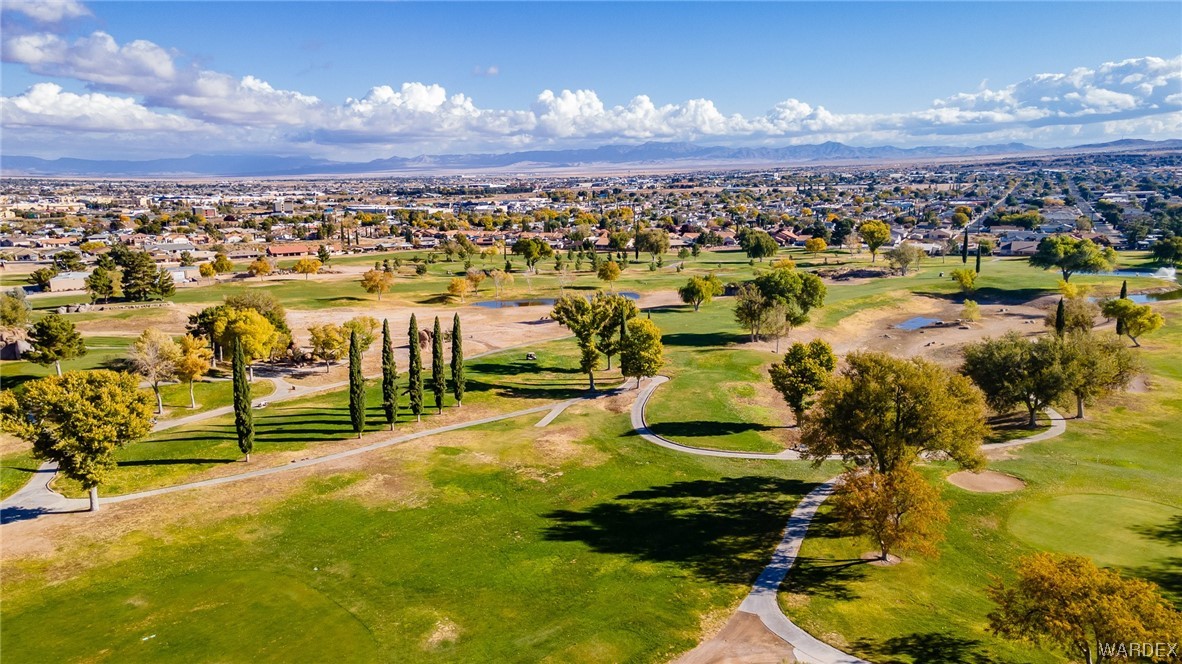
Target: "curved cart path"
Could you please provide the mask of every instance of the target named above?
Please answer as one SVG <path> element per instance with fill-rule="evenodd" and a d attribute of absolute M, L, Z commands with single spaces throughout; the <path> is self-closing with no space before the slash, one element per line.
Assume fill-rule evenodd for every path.
<path fill-rule="evenodd" d="M 844 652 L 816 638 L 794 623 L 783 612 L 777 601 L 779 588 L 796 560 L 812 520 L 821 504 L 832 494 L 839 480 L 836 476 L 824 482 L 802 498 L 790 516 L 781 541 L 774 550 L 771 561 L 757 579 L 752 590 L 736 611 L 756 615 L 766 628 L 789 644 L 793 649 L 797 661 L 815 664 L 870 664 L 865 660 Z M 670 379 L 657 375 L 644 387 L 633 405 L 631 416 L 633 426 L 642 438 L 670 450 L 703 456 L 743 459 L 800 459 L 800 455 L 792 450 L 774 454 L 745 453 L 700 448 L 681 444 L 652 433 L 644 418 L 644 408 L 655 389 Z M 1052 423 L 1050 429 L 1030 437 L 982 447 L 986 450 L 1010 448 L 1057 437 L 1066 431 L 1065 419 L 1057 412 L 1049 408 L 1045 411 Z"/>

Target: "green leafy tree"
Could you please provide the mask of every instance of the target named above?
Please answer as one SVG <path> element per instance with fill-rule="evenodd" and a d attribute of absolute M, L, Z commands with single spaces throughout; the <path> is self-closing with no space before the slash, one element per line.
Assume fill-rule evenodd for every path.
<path fill-rule="evenodd" d="M 830 345 L 821 339 L 815 339 L 807 344 L 795 343 L 789 348 L 781 362 L 772 365 L 769 371 L 773 386 L 782 396 L 792 411 L 798 426 L 802 421 L 806 410 L 810 407 L 813 396 L 823 388 L 836 366 L 837 359 Z"/>
<path fill-rule="evenodd" d="M 444 341 L 439 318 L 435 316 L 432 337 L 432 390 L 438 412 L 443 413 L 443 400 L 447 390 L 444 357 Z"/>
<path fill-rule="evenodd" d="M 918 265 L 926 254 L 921 248 L 913 244 L 904 242 L 889 250 L 884 254 L 892 266 L 906 275 L 912 266 Z"/>
<path fill-rule="evenodd" d="M 58 462 L 58 472 L 83 486 L 89 494 L 91 511 L 99 511 L 98 489 L 116 466 L 115 450 L 142 438 L 151 431 L 152 413 L 151 399 L 145 391 L 139 389 L 135 376 L 108 370 L 93 370 L 43 378 L 27 382 L 20 389 L 0 392 L 0 423 L 4 430 L 33 445 L 33 453 L 38 458 Z"/>
<path fill-rule="evenodd" d="M 464 369 L 463 339 L 460 320 L 457 312 L 453 317 L 453 325 L 451 337 L 451 353 L 450 364 L 452 393 L 456 401 L 457 407 L 461 406 L 466 384 Z"/>
<path fill-rule="evenodd" d="M 421 415 L 423 411 L 423 389 L 421 348 L 419 344 L 419 333 L 416 316 L 412 314 L 410 320 L 408 332 L 409 346 L 408 393 L 411 412 L 415 415 L 417 421 L 421 421 Z"/>
<path fill-rule="evenodd" d="M 1085 405 L 1092 405 L 1098 398 L 1113 392 L 1125 389 L 1141 368 L 1137 356 L 1116 337 L 1095 335 L 1090 331 L 1072 331 L 1064 337 L 1063 368 L 1066 390 L 1076 398 L 1077 418 L 1083 419 L 1085 415 Z"/>
<path fill-rule="evenodd" d="M 341 325 L 345 335 L 355 334 L 362 353 L 367 352 L 377 338 L 378 322 L 373 317 L 362 315 L 349 320 L 345 322 Z"/>
<path fill-rule="evenodd" d="M 980 391 L 966 378 L 923 358 L 902 359 L 878 352 L 855 352 L 847 355 L 845 368 L 832 377 L 812 408 L 805 413 L 801 438 L 802 455 L 820 464 L 831 455 L 841 455 L 847 462 L 870 466 L 883 473 L 912 464 L 923 452 L 943 452 L 964 468 L 977 469 L 984 463 L 979 448 L 985 433 L 985 403 Z"/>
<path fill-rule="evenodd" d="M 889 242 L 891 239 L 890 227 L 884 222 L 877 220 L 872 220 L 863 223 L 858 227 L 858 232 L 862 239 L 867 245 L 872 255 L 872 262 L 876 261 L 877 253 L 878 249 Z"/>
<path fill-rule="evenodd" d="M 621 295 L 604 293 L 601 291 L 595 295 L 596 305 L 604 307 L 610 310 L 608 321 L 597 335 L 596 344 L 597 350 L 607 358 L 607 369 L 611 370 L 611 357 L 620 351 L 624 336 L 623 326 L 630 320 L 639 314 L 639 309 L 633 301 Z M 617 330 L 621 331 L 620 336 L 616 335 Z"/>
<path fill-rule="evenodd" d="M 325 362 L 326 373 L 330 372 L 331 363 L 340 360 L 344 355 L 348 347 L 348 334 L 342 326 L 328 323 L 313 325 L 309 329 L 312 356 Z"/>
<path fill-rule="evenodd" d="M 658 255 L 668 252 L 670 248 L 670 240 L 668 232 L 662 229 L 652 228 L 641 231 L 636 235 L 635 246 L 637 252 L 642 252 L 649 253 L 654 260 Z"/>
<path fill-rule="evenodd" d="M 349 335 L 349 404 L 350 420 L 354 431 L 359 439 L 361 438 L 365 428 L 366 419 L 365 404 L 365 384 L 362 372 L 362 352 L 356 331 L 351 331 Z"/>
<path fill-rule="evenodd" d="M 1010 585 L 999 581 L 988 588 L 987 594 L 998 607 L 988 614 L 989 629 L 996 635 L 1032 642 L 1051 641 L 1074 657 L 1091 664 L 1113 657 L 1116 653 L 1105 652 L 1117 644 L 1176 643 L 1182 630 L 1182 616 L 1162 594 L 1160 588 L 1145 580 L 1124 577 L 1115 570 L 1097 568 L 1095 564 L 1083 556 L 1039 552 L 1019 558 L 1016 567 L 1016 581 Z"/>
<path fill-rule="evenodd" d="M 34 323 L 29 334 L 31 350 L 23 354 L 24 359 L 43 366 L 54 365 L 58 376 L 62 375 L 60 362 L 84 356 L 87 350 L 82 338 L 71 321 L 58 314 L 49 314 L 40 320 Z"/>
<path fill-rule="evenodd" d="M 1057 337 L 1042 337 L 1032 343 L 1016 332 L 1010 332 L 998 338 L 989 338 L 965 347 L 963 371 L 983 392 L 991 408 L 1000 413 L 1007 412 L 1020 405 L 1027 407 L 1030 428 L 1035 428 L 1037 413 L 1044 409 L 1064 392 L 1066 383 L 1063 371 L 1062 344 Z"/>
<path fill-rule="evenodd" d="M 321 244 L 318 248 L 317 253 L 317 260 L 323 265 L 327 265 L 331 259 L 331 255 L 329 251 L 325 245 Z"/>
<path fill-rule="evenodd" d="M 37 269 L 30 273 L 27 279 L 29 283 L 38 286 L 41 292 L 51 292 L 51 280 L 58 275 L 58 271 L 51 267 Z"/>
<path fill-rule="evenodd" d="M 246 354 L 244 350 L 244 344 L 240 338 L 234 338 L 232 345 L 232 372 L 233 406 L 235 417 L 235 430 L 239 448 L 245 456 L 245 461 L 249 463 L 254 444 L 254 428 L 251 397 L 251 390 L 246 371 Z"/>
<path fill-rule="evenodd" d="M 775 256 L 779 249 L 779 245 L 766 231 L 758 230 L 745 233 L 739 244 L 743 248 L 747 256 L 752 259 L 758 259 L 761 263 L 765 257 Z"/>
<path fill-rule="evenodd" d="M 722 295 L 724 291 L 724 286 L 718 277 L 712 273 L 706 277 L 694 276 L 683 286 L 677 290 L 681 301 L 694 307 L 694 311 L 698 311 L 701 304 L 710 302 L 714 297 Z"/>
<path fill-rule="evenodd" d="M 1116 319 L 1118 327 L 1123 334 L 1131 339 L 1136 346 L 1140 346 L 1138 339 L 1142 336 L 1160 329 L 1165 323 L 1164 318 L 1149 305 L 1139 305 L 1127 299 L 1107 300 L 1102 306 L 1102 312 L 1105 317 Z"/>
<path fill-rule="evenodd" d="M 1070 280 L 1071 275 L 1078 273 L 1092 273 L 1110 271 L 1115 267 L 1117 259 L 1116 252 L 1110 247 L 1102 247 L 1087 239 L 1081 239 L 1063 235 L 1046 237 L 1041 240 L 1034 255 L 1029 258 L 1030 265 L 1047 269 L 1059 269 L 1065 282 Z"/>
<path fill-rule="evenodd" d="M 599 353 L 594 339 L 611 319 L 612 309 L 603 299 L 589 301 L 581 296 L 567 295 L 560 298 L 555 304 L 551 314 L 551 318 L 569 329 L 576 338 L 580 351 L 580 369 L 588 375 L 590 390 L 595 391 L 594 371 L 599 368 Z"/>
<path fill-rule="evenodd" d="M 175 283 L 171 273 L 162 268 L 157 270 L 156 276 L 152 283 L 152 287 L 150 293 L 150 297 L 162 300 L 175 294 Z"/>
<path fill-rule="evenodd" d="M 217 253 L 212 263 L 214 270 L 219 274 L 225 274 L 233 271 L 233 264 L 226 254 L 222 253 Z"/>
<path fill-rule="evenodd" d="M 734 314 L 736 322 L 749 331 L 751 342 L 757 341 L 769 323 L 772 304 L 754 283 L 746 283 L 741 285 L 736 296 Z"/>
<path fill-rule="evenodd" d="M 393 341 L 390 331 L 388 320 L 384 319 L 382 330 L 382 406 L 386 421 L 392 431 L 397 418 L 398 399 L 397 390 L 397 384 L 398 374 L 393 349 Z"/>
<path fill-rule="evenodd" d="M 608 283 L 609 287 L 613 286 L 615 281 L 619 279 L 621 272 L 620 266 L 614 261 L 609 260 L 600 264 L 597 269 L 597 278 Z"/>
<path fill-rule="evenodd" d="M 146 301 L 153 298 L 160 288 L 160 270 L 147 252 L 141 251 L 131 251 L 123 258 L 121 283 L 124 296 L 132 302 Z"/>
<path fill-rule="evenodd" d="M 87 290 L 90 294 L 91 302 L 97 302 L 100 298 L 105 304 L 116 293 L 116 281 L 112 273 L 100 266 L 95 268 L 85 280 L 85 285 Z"/>
<path fill-rule="evenodd" d="M 1063 296 L 1055 310 L 1049 313 L 1044 321 L 1045 326 L 1055 329 L 1060 336 L 1068 332 L 1076 331 L 1081 332 L 1088 332 L 1094 327 L 1096 316 L 1100 314 L 1100 307 L 1080 293 Z"/>
<path fill-rule="evenodd" d="M 869 538 L 879 548 L 880 560 L 886 561 L 895 552 L 901 549 L 909 549 L 925 555 L 935 555 L 935 546 L 942 538 L 942 525 L 948 521 L 947 511 L 936 490 L 911 466 L 900 466 L 888 472 L 882 472 L 877 469 L 853 469 L 844 474 L 831 499 L 833 506 L 832 514 L 842 535 Z"/>
<path fill-rule="evenodd" d="M 60 272 L 74 272 L 83 270 L 85 267 L 81 259 L 81 255 L 76 251 L 70 250 L 64 250 L 53 255 L 52 262 L 54 268 Z"/>
<path fill-rule="evenodd" d="M 528 268 L 536 271 L 536 265 L 540 260 L 551 257 L 553 254 L 552 248 L 543 240 L 536 238 L 523 238 L 514 243 L 512 249 L 513 253 L 523 257 Z"/>
<path fill-rule="evenodd" d="M 626 322 L 627 331 L 621 342 L 620 355 L 620 364 L 622 375 L 636 378 L 638 389 L 642 378 L 655 376 L 664 364 L 663 347 L 660 330 L 652 320 L 645 318 L 634 318 Z"/>
<path fill-rule="evenodd" d="M 978 278 L 978 273 L 968 268 L 959 268 L 951 271 L 951 277 L 958 285 L 963 293 L 970 293 L 976 290 L 976 282 Z"/>
<path fill-rule="evenodd" d="M 0 327 L 11 328 L 23 328 L 28 325 L 31 309 L 23 288 L 17 287 L 0 295 Z"/>

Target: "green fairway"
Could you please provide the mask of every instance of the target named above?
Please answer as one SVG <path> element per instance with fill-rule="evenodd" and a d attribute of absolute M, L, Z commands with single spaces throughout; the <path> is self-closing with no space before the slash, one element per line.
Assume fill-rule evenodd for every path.
<path fill-rule="evenodd" d="M 1040 549 L 1089 555 L 1098 563 L 1156 582 L 1182 607 L 1182 588 L 1177 572 L 1182 563 L 1182 546 L 1177 533 L 1182 511 L 1182 485 L 1178 481 L 1178 459 L 1182 458 L 1182 433 L 1176 426 L 1182 407 L 1182 308 L 1174 303 L 1158 307 L 1167 317 L 1167 326 L 1142 345 L 1155 389 L 1148 394 L 1124 394 L 1091 411 L 1086 421 L 1070 420 L 1064 436 L 1024 447 L 990 464 L 991 468 L 1023 479 L 1028 487 L 1010 494 L 976 494 L 950 486 L 942 478 L 955 469 L 946 463 L 929 466 L 924 472 L 950 502 L 950 522 L 938 558 L 907 557 L 901 565 L 882 569 L 861 564 L 857 557 L 873 548 L 868 542 L 839 537 L 824 517 L 814 524 L 802 548 L 800 566 L 790 573 L 780 602 L 790 616 L 810 632 L 873 661 L 927 662 L 937 653 L 958 652 L 959 661 L 1021 662 L 1064 662 L 1062 654 L 996 638 L 987 631 L 986 614 L 994 607 L 983 592 L 993 579 L 1011 579 L 1016 558 Z"/>
<path fill-rule="evenodd" d="M 825 474 L 800 464 L 702 459 L 671 453 L 629 436 L 628 416 L 582 405 L 569 410 L 545 430 L 532 427 L 533 420 L 504 422 L 366 455 L 363 472 L 347 470 L 294 479 L 281 498 L 263 499 L 249 513 L 225 517 L 210 512 L 109 534 L 100 555 L 78 557 L 89 544 L 66 545 L 49 557 L 14 561 L 3 576 L 5 657 L 18 661 L 189 661 L 215 651 L 228 661 L 319 659 L 331 643 L 332 659 L 342 661 L 443 661 L 664 662 L 698 643 L 704 616 L 726 615 L 766 562 L 794 502 Z M 198 491 L 182 498 L 200 502 Z"/>
<path fill-rule="evenodd" d="M 134 341 L 135 337 L 105 336 L 87 336 L 83 338 L 87 348 L 87 355 L 71 360 L 66 360 L 61 363 L 62 371 L 86 370 L 102 368 L 123 368 L 121 363 L 127 356 L 129 347 Z M 29 380 L 57 374 L 53 364 L 47 366 L 39 365 L 26 361 L 2 361 L 0 365 L 0 382 L 4 389 L 16 387 Z"/>
<path fill-rule="evenodd" d="M 42 462 L 33 457 L 31 449 L 7 454 L 0 456 L 0 499 L 6 498 L 28 482 L 36 468 L 40 466 Z"/>
<path fill-rule="evenodd" d="M 165 409 L 164 420 L 185 417 L 232 404 L 232 380 L 207 381 L 209 380 L 194 382 L 193 392 L 197 402 L 197 408 L 190 408 L 191 403 L 188 383 L 175 383 L 161 386 L 161 394 Z M 251 383 L 251 397 L 255 400 L 269 396 L 274 393 L 274 384 L 269 380 L 260 378 Z"/>

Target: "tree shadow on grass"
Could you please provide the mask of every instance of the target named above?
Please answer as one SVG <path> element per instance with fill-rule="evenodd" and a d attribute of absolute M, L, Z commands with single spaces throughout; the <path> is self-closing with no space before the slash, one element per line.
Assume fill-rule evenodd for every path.
<path fill-rule="evenodd" d="M 1133 575 L 1151 581 L 1160 587 L 1165 595 L 1172 600 L 1177 608 L 1182 609 L 1182 556 L 1157 560 L 1154 565 L 1135 568 L 1129 571 Z"/>
<path fill-rule="evenodd" d="M 749 335 L 723 331 L 701 333 L 683 332 L 662 335 L 661 341 L 665 346 L 674 347 L 688 347 L 701 348 L 709 346 L 723 346 L 743 343 L 749 339 Z"/>
<path fill-rule="evenodd" d="M 990 664 L 995 660 L 980 648 L 981 644 L 979 640 L 960 637 L 945 633 L 933 632 L 907 634 L 882 640 L 862 639 L 855 642 L 854 647 L 857 651 L 867 654 L 871 660 L 883 664 L 908 664 L 912 663 L 935 664 Z"/>
<path fill-rule="evenodd" d="M 1137 526 L 1133 530 L 1143 537 L 1164 542 L 1169 544 L 1182 545 L 1182 514 L 1178 514 L 1173 516 L 1167 523 L 1159 525 L 1149 526 Z"/>
<path fill-rule="evenodd" d="M 175 458 L 171 459 L 155 459 L 123 461 L 118 461 L 117 466 L 122 467 L 150 466 L 171 465 L 186 465 L 219 464 L 232 463 L 236 460 L 231 459 L 211 458 Z"/>
<path fill-rule="evenodd" d="M 543 364 L 537 361 L 526 360 L 522 359 L 507 363 L 499 362 L 484 362 L 465 364 L 465 371 L 474 374 L 479 374 L 509 376 L 528 376 L 546 373 L 557 374 L 579 374 L 584 373 L 576 366 L 562 367 Z M 525 351 L 521 351 L 524 357 Z"/>
<path fill-rule="evenodd" d="M 995 305 L 1015 305 L 1024 304 L 1038 298 L 1052 293 L 1052 290 L 1043 288 L 1024 288 L 1012 289 L 993 287 L 982 287 L 970 293 L 955 292 L 951 293 L 926 290 L 915 290 L 913 294 L 958 303 L 963 303 L 964 299 L 972 299 L 980 304 Z"/>
<path fill-rule="evenodd" d="M 656 423 L 649 423 L 650 431 L 662 436 L 675 438 L 731 435 L 750 432 L 768 431 L 781 428 L 753 422 L 730 422 L 692 420 L 687 421 Z M 634 431 L 625 435 L 635 435 Z"/>
<path fill-rule="evenodd" d="M 769 561 L 772 549 L 779 540 L 789 515 L 799 498 L 816 485 L 798 480 L 747 476 L 713 480 L 683 481 L 624 494 L 581 510 L 558 510 L 545 515 L 553 522 L 543 533 L 547 540 L 582 542 L 598 553 L 625 555 L 639 561 L 671 563 L 702 578 L 721 583 L 750 584 Z"/>
<path fill-rule="evenodd" d="M 563 400 L 589 395 L 588 385 L 582 380 L 578 384 L 566 383 L 560 385 L 552 384 L 548 385 L 535 383 L 527 384 L 523 383 L 519 384 L 504 382 L 494 384 L 482 381 L 469 379 L 466 384 L 466 391 L 470 393 L 483 392 L 490 392 L 499 397 L 509 398 Z M 597 381 L 597 385 L 602 391 L 608 388 Z"/>

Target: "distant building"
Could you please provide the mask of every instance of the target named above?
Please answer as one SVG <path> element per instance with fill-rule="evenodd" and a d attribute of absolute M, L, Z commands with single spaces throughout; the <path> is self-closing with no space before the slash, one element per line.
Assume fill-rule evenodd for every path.
<path fill-rule="evenodd" d="M 66 272 L 60 273 L 50 280 L 50 290 L 53 292 L 58 292 L 84 290 L 86 286 L 85 282 L 90 272 Z"/>

